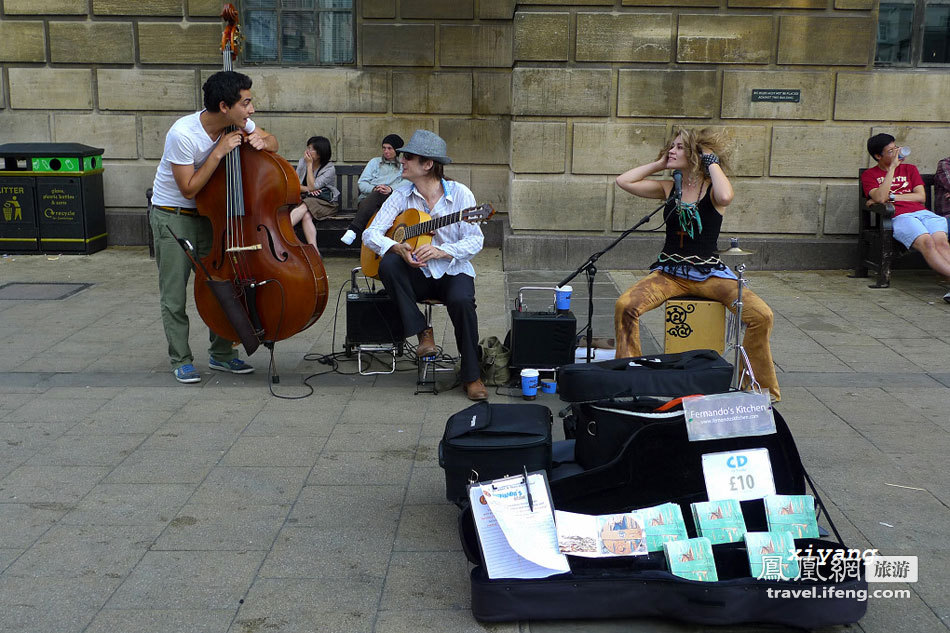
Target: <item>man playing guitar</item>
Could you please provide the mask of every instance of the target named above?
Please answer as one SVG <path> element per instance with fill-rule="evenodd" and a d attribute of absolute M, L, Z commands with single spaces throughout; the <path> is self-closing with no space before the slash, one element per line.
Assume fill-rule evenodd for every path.
<path fill-rule="evenodd" d="M 403 166 L 403 177 L 412 184 L 393 191 L 363 234 L 363 243 L 380 257 L 379 276 L 400 313 L 406 336 L 418 335 L 417 357 L 432 356 L 437 351 L 432 332 L 416 302 L 435 298 L 445 304 L 454 327 L 457 346 L 461 357 L 460 379 L 470 400 L 486 400 L 488 393 L 481 380 L 477 354 L 478 333 L 474 286 L 475 271 L 470 261 L 483 247 L 484 236 L 476 223 L 460 222 L 436 229 L 431 242 L 414 248 L 408 243 L 395 241 L 385 235 L 398 215 L 409 208 L 419 209 L 435 218 L 476 206 L 472 191 L 460 183 L 446 180 L 443 173 L 444 165 L 451 162 L 443 138 L 427 130 L 417 130 L 402 149 L 400 159 Z"/>

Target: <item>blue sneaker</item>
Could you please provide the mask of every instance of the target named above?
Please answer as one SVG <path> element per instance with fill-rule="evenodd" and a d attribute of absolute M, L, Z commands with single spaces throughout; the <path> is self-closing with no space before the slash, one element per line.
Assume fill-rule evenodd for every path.
<path fill-rule="evenodd" d="M 176 368 L 173 372 L 176 380 L 182 383 L 197 383 L 201 381 L 201 376 L 193 365 L 189 363 Z"/>
<path fill-rule="evenodd" d="M 223 371 L 238 374 L 246 374 L 254 372 L 254 368 L 240 359 L 236 358 L 226 362 L 216 360 L 213 357 L 209 359 L 209 368 L 213 370 Z"/>

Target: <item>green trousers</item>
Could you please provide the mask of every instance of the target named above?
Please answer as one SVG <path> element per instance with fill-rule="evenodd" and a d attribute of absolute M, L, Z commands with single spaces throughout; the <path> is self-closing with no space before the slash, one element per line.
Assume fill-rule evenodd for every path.
<path fill-rule="evenodd" d="M 186 312 L 187 290 L 188 281 L 193 269 L 191 262 L 171 233 L 192 243 L 201 258 L 209 254 L 213 239 L 210 220 L 199 216 L 188 216 L 153 208 L 150 214 L 150 223 L 153 234 L 155 255 L 158 271 L 161 316 L 168 345 L 168 352 L 173 369 L 194 362 L 189 343 L 189 319 Z M 211 332 L 209 355 L 219 361 L 226 362 L 237 357 L 238 353 L 232 342 Z"/>

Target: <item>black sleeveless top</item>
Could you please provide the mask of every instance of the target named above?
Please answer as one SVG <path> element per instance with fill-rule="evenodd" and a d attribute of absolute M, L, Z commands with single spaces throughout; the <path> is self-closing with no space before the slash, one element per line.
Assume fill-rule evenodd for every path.
<path fill-rule="evenodd" d="M 726 266 L 721 261 L 716 254 L 718 240 L 723 218 L 711 201 L 711 185 L 696 203 L 676 203 L 674 199 L 669 199 L 663 212 L 666 223 L 666 238 L 663 249 L 657 260 L 649 269 L 663 268 L 669 270 L 671 266 L 678 273 L 687 276 L 688 269 L 692 268 L 704 274 L 708 274 L 713 270 L 725 270 Z"/>

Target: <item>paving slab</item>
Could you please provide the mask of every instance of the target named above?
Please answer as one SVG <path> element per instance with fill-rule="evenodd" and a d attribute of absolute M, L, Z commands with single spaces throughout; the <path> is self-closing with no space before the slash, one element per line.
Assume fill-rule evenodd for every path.
<path fill-rule="evenodd" d="M 111 248 L 91 256 L 18 256 L 0 258 L 0 277 L 6 281 L 90 283 L 86 289 L 59 301 L 0 300 L 0 511 L 0 633 L 206 632 L 457 633 L 673 632 L 705 633 L 712 628 L 650 619 L 613 621 L 478 623 L 470 613 L 469 567 L 456 536 L 456 508 L 444 499 L 444 473 L 438 466 L 438 445 L 447 417 L 471 404 L 449 374 L 440 377 L 439 395 L 414 395 L 417 372 L 408 349 L 391 375 L 358 376 L 356 357 L 343 355 L 347 306 L 334 293 L 348 282 L 352 258 L 325 259 L 333 297 L 317 325 L 275 346 L 279 383 L 269 381 L 269 352 L 262 348 L 248 359 L 259 371 L 244 377 L 207 369 L 207 334 L 191 304 L 191 341 L 203 382 L 181 386 L 172 378 L 158 312 L 155 264 L 141 248 Z M 950 515 L 950 479 L 945 464 L 950 445 L 950 333 L 945 332 L 950 310 L 932 276 L 897 269 L 890 289 L 875 290 L 842 271 L 752 271 L 748 272 L 750 286 L 771 305 L 777 317 L 771 340 L 784 400 L 776 406 L 790 425 L 803 459 L 844 539 L 852 546 L 920 557 L 920 581 L 907 585 L 912 597 L 871 599 L 867 616 L 855 627 L 831 627 L 819 633 L 950 631 L 950 561 L 945 546 Z M 480 333 L 505 338 L 516 291 L 524 285 L 553 286 L 571 270 L 503 272 L 500 251 L 485 250 L 475 260 Z M 644 273 L 601 269 L 594 285 L 594 333 L 613 336 L 613 302 Z M 656 309 L 641 318 L 644 354 L 662 351 L 663 313 Z M 454 354 L 454 336 L 443 309 L 433 314 L 437 341 Z M 579 329 L 586 323 L 588 288 L 581 277 L 572 282 Z M 492 402 L 520 402 L 516 388 L 489 388 Z M 720 632 L 785 631 L 783 627 L 716 627 Z M 545 393 L 537 401 L 556 413 L 564 404 Z M 555 438 L 564 436 L 556 419 Z"/>

